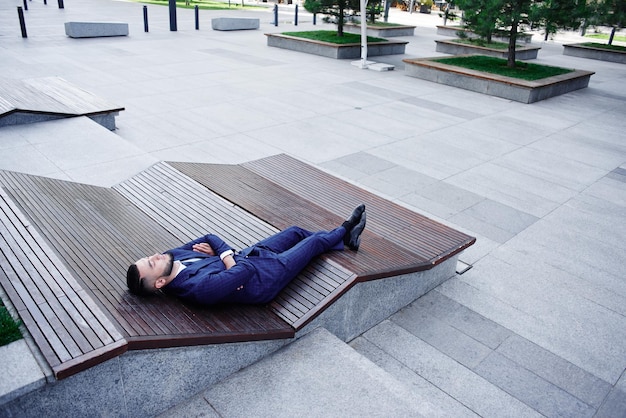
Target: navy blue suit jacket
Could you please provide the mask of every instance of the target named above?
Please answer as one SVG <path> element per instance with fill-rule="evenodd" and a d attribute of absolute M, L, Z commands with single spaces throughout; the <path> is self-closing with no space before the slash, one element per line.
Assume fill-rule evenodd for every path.
<path fill-rule="evenodd" d="M 284 269 L 276 254 L 253 246 L 242 250 L 240 254 L 234 255 L 236 265 L 227 270 L 218 255 L 213 256 L 191 250 L 195 243 L 208 243 L 214 250 L 217 255 L 231 248 L 217 235 L 209 234 L 169 251 L 177 261 L 195 258 L 201 258 L 178 273 L 175 279 L 163 288 L 166 293 L 174 295 L 190 301 L 202 304 L 231 303 L 265 303 L 271 301 L 276 294 L 284 287 L 284 281 L 280 275 L 284 274 Z M 262 280 L 262 276 L 273 280 Z"/>

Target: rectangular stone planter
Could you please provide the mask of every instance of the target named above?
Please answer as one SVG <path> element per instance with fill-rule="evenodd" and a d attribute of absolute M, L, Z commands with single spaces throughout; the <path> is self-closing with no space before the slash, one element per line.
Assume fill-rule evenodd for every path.
<path fill-rule="evenodd" d="M 268 46 L 286 49 L 338 59 L 355 59 L 360 58 L 361 52 L 361 47 L 360 43 L 351 43 L 342 45 L 279 34 L 266 34 Z M 388 41 L 384 42 L 376 42 L 368 43 L 368 57 L 386 55 L 404 54 L 407 42 L 401 41 Z"/>
<path fill-rule="evenodd" d="M 260 28 L 260 19 L 256 18 L 243 18 L 223 17 L 218 18 L 213 18 L 211 22 L 212 22 L 212 29 L 222 31 L 245 30 L 254 30 Z"/>
<path fill-rule="evenodd" d="M 392 37 L 407 36 L 414 36 L 415 26 L 401 25 L 403 26 L 394 26 L 383 27 L 385 26 L 367 26 L 367 36 L 386 38 Z M 344 31 L 352 33 L 360 34 L 361 28 L 360 24 L 344 24 Z"/>
<path fill-rule="evenodd" d="M 457 42 L 441 40 L 435 40 L 436 44 L 436 51 L 439 52 L 455 55 L 459 55 L 470 54 L 491 56 L 501 58 L 508 58 L 508 50 L 497 49 L 493 48 L 462 44 Z M 518 47 L 516 50 L 516 60 L 523 60 L 536 59 L 539 51 L 541 47 Z"/>
<path fill-rule="evenodd" d="M 572 56 L 606 61 L 626 64 L 626 52 L 603 49 L 604 48 L 597 48 L 579 44 L 567 44 L 562 46 L 564 46 L 563 55 L 567 55 Z"/>
<path fill-rule="evenodd" d="M 407 59 L 403 60 L 406 64 L 405 70 L 406 75 L 434 82 L 524 103 L 532 103 L 587 87 L 591 76 L 594 72 L 578 70 L 569 73 L 533 81 L 529 81 L 472 70 L 433 61 L 434 58 L 423 58 L 421 59 Z"/>
<path fill-rule="evenodd" d="M 437 28 L 437 34 L 440 35 L 454 37 L 459 37 L 458 32 L 463 32 L 469 38 L 478 38 L 480 37 L 468 29 L 458 26 L 446 26 L 438 25 Z M 530 43 L 532 39 L 532 34 L 518 33 L 517 38 L 517 42 Z M 509 37 L 497 36 L 493 36 L 491 40 L 508 43 L 509 41 Z"/>
<path fill-rule="evenodd" d="M 83 22 L 72 21 L 68 22 L 65 22 L 65 32 L 68 37 L 75 38 L 109 37 L 120 36 L 127 36 L 129 32 L 128 24 L 121 22 Z"/>

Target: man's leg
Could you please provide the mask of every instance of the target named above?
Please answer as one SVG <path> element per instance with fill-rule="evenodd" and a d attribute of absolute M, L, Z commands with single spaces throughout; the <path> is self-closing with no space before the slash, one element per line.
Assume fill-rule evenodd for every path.
<path fill-rule="evenodd" d="M 314 233 L 297 226 L 292 226 L 261 241 L 254 246 L 264 248 L 278 254 L 288 250 L 293 247 L 299 242 L 314 234 Z"/>
<path fill-rule="evenodd" d="M 290 248 L 277 255 L 279 259 L 285 267 L 287 273 L 285 278 L 287 283 L 303 270 L 312 259 L 326 252 L 333 250 L 343 250 L 344 247 L 343 238 L 346 232 L 345 228 L 342 226 L 330 231 L 321 231 L 312 233 L 304 239 L 298 242 Z"/>

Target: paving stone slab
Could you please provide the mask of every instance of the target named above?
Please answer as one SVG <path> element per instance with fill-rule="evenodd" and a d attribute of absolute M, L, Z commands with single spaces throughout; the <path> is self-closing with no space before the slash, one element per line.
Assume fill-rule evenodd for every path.
<path fill-rule="evenodd" d="M 406 385 L 411 391 L 412 396 L 420 404 L 420 410 L 425 416 L 440 417 L 450 417 L 461 418 L 468 417 L 477 418 L 477 414 L 441 390 L 435 385 L 431 383 L 409 368 L 363 337 L 359 337 L 350 342 L 350 346 L 357 351 L 391 374 Z"/>
<path fill-rule="evenodd" d="M 452 359 L 438 351 L 433 347 L 389 321 L 384 321 L 364 334 L 365 338 L 388 353 L 427 380 L 481 416 L 499 416 L 540 417 L 539 413 Z"/>
<path fill-rule="evenodd" d="M 400 416 L 421 416 L 416 402 L 410 399 L 408 389 L 394 378 L 324 329 L 319 328 L 276 353 L 247 368 L 242 370 L 204 392 L 202 396 L 222 416 L 257 416 L 290 417 L 303 414 L 313 417 L 331 416 L 366 416 L 377 417 Z"/>
<path fill-rule="evenodd" d="M 598 408 L 611 389 L 611 384 L 585 371 L 556 355 L 517 335 L 512 335 L 499 346 L 496 351 L 524 368 L 592 406 Z"/>

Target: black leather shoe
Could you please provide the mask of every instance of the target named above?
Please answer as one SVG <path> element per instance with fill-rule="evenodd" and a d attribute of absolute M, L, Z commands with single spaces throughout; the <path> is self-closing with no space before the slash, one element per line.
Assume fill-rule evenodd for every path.
<path fill-rule="evenodd" d="M 365 210 L 365 205 L 361 204 L 355 208 L 350 216 L 342 225 L 346 230 L 346 235 L 344 238 L 344 242 L 347 246 L 348 240 L 349 232 L 359 223 L 363 214 Z"/>
<path fill-rule="evenodd" d="M 346 244 L 352 251 L 357 251 L 360 245 L 360 237 L 365 227 L 366 223 L 366 214 L 367 213 L 363 212 L 360 219 L 359 223 L 346 234 L 346 236 L 348 239 Z"/>

